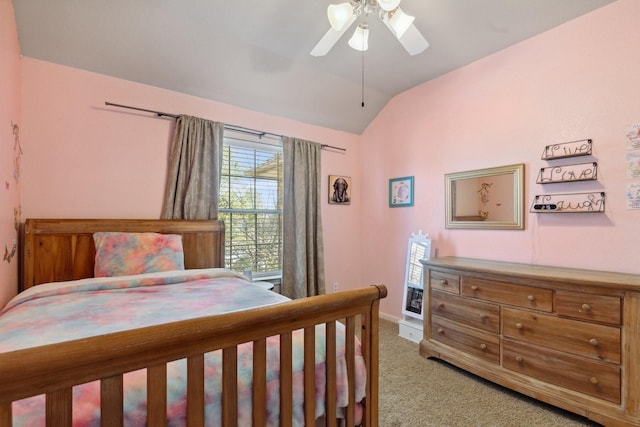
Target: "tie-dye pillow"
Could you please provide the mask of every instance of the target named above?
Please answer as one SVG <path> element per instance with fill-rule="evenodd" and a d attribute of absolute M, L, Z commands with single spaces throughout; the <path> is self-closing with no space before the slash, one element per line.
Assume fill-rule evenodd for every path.
<path fill-rule="evenodd" d="M 93 234 L 96 252 L 94 271 L 94 277 L 108 277 L 176 270 L 184 270 L 184 258 L 182 242 L 182 236 L 171 234 L 145 233 L 99 232 Z"/>

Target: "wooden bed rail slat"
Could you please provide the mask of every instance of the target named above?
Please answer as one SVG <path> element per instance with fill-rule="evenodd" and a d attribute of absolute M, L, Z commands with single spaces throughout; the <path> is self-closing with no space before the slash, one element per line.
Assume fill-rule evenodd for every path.
<path fill-rule="evenodd" d="M 285 427 L 292 427 L 292 416 L 293 412 L 292 399 L 292 332 L 281 334 L 280 339 L 280 426 Z"/>
<path fill-rule="evenodd" d="M 123 402 L 123 375 L 118 375 L 108 378 L 102 379 L 100 384 L 101 388 L 101 427 L 123 427 L 123 413 L 124 409 Z"/>
<path fill-rule="evenodd" d="M 336 375 L 337 371 L 336 364 L 336 356 L 337 352 L 336 345 L 336 322 L 329 322 L 325 324 L 326 332 L 326 402 L 325 406 L 326 410 L 327 427 L 336 427 L 337 410 L 336 397 L 337 396 L 336 389 Z"/>
<path fill-rule="evenodd" d="M 346 362 L 347 366 L 348 390 L 348 404 L 345 415 L 347 427 L 354 427 L 355 423 L 355 344 L 355 318 L 352 316 L 346 318 L 345 344 Z"/>
<path fill-rule="evenodd" d="M 46 394 L 46 427 L 71 427 L 72 423 L 72 389 L 69 387 L 48 393 Z"/>
<path fill-rule="evenodd" d="M 194 427 L 204 427 L 204 354 L 200 354 L 196 356 L 187 357 L 187 425 Z"/>
<path fill-rule="evenodd" d="M 252 394 L 253 399 L 252 402 L 253 409 L 252 418 L 252 426 L 257 427 L 262 427 L 266 426 L 266 395 L 266 339 L 262 339 L 253 342 L 253 372 L 252 383 L 253 387 Z"/>
<path fill-rule="evenodd" d="M 306 426 L 310 426 L 314 424 L 315 420 L 315 334 L 315 326 L 304 328 L 304 401 L 305 423 Z"/>
<path fill-rule="evenodd" d="M 166 364 L 160 364 L 147 368 L 147 423 L 148 427 L 166 427 L 167 401 L 167 369 Z"/>
<path fill-rule="evenodd" d="M 0 425 L 3 426 L 8 426 L 12 425 L 12 409 L 11 404 L 12 403 L 9 402 L 5 403 L 1 403 L 0 406 Z"/>
<path fill-rule="evenodd" d="M 379 300 L 373 300 L 371 304 L 371 308 L 363 317 L 361 336 L 361 343 L 363 354 L 368 364 L 368 376 L 373 379 L 367 381 L 366 389 L 367 403 L 364 409 L 363 420 L 363 427 L 378 427 L 378 423 L 379 391 L 378 387 L 379 367 Z"/>
<path fill-rule="evenodd" d="M 223 352 L 222 362 L 223 366 L 222 373 L 222 427 L 235 427 L 237 424 L 238 411 L 237 404 L 237 395 L 238 391 L 237 382 L 237 347 L 225 348 Z"/>

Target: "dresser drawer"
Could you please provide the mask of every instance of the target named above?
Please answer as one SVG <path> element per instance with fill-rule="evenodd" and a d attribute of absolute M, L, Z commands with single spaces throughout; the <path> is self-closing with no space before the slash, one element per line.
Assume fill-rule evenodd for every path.
<path fill-rule="evenodd" d="M 562 291 L 556 291 L 555 298 L 555 310 L 559 315 L 563 316 L 616 325 L 621 325 L 621 299 L 617 297 L 596 295 Z"/>
<path fill-rule="evenodd" d="M 500 347 L 498 335 L 484 332 L 441 318 L 437 316 L 432 316 L 432 339 L 482 359 L 498 365 L 500 361 Z"/>
<path fill-rule="evenodd" d="M 517 285 L 505 282 L 484 280 L 471 277 L 463 277 L 461 289 L 461 293 L 468 296 L 498 303 L 539 310 L 548 312 L 552 312 L 553 290 L 521 285 Z"/>
<path fill-rule="evenodd" d="M 432 314 L 470 326 L 497 334 L 500 326 L 500 307 L 497 305 L 458 296 L 447 293 L 434 290 L 431 295 L 431 310 Z"/>
<path fill-rule="evenodd" d="M 615 327 L 595 324 L 581 321 L 561 318 L 543 314 L 502 307 L 502 332 L 504 336 L 526 341 L 533 344 L 595 359 L 620 364 L 621 345 L 620 329 Z"/>
<path fill-rule="evenodd" d="M 550 350 L 542 350 L 536 347 L 505 339 L 503 343 L 503 367 L 535 378 L 543 381 L 587 394 L 619 404 L 621 400 L 621 376 L 619 367 L 598 362 Z"/>
<path fill-rule="evenodd" d="M 431 289 L 436 289 L 447 292 L 458 294 L 460 293 L 460 279 L 459 275 L 438 271 L 430 270 L 430 277 L 429 275 L 430 285 Z"/>

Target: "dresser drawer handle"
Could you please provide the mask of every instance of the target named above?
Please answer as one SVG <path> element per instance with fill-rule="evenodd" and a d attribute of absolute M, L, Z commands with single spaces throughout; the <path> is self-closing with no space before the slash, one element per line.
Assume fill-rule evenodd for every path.
<path fill-rule="evenodd" d="M 519 355 L 515 357 L 515 360 L 519 363 L 523 362 L 523 360 L 522 356 Z"/>
<path fill-rule="evenodd" d="M 436 305 L 440 308 L 444 308 L 445 306 L 445 304 L 441 302 Z"/>
<path fill-rule="evenodd" d="M 448 281 L 445 279 L 441 279 L 440 282 L 441 285 L 444 286 L 448 285 Z"/>
<path fill-rule="evenodd" d="M 597 339 L 593 338 L 589 340 L 589 344 L 593 346 L 594 346 L 594 347 L 599 345 L 599 341 Z"/>
<path fill-rule="evenodd" d="M 528 295 L 527 298 L 530 302 L 534 302 L 535 300 L 535 296 L 531 295 Z"/>
<path fill-rule="evenodd" d="M 476 285 L 472 285 L 471 288 L 472 291 L 476 291 L 478 290 L 478 286 Z"/>
<path fill-rule="evenodd" d="M 481 313 L 483 314 L 480 314 L 480 318 L 483 320 L 487 319 L 488 317 L 489 316 L 485 313 Z"/>
<path fill-rule="evenodd" d="M 438 334 L 444 334 L 444 332 L 443 328 L 438 328 L 437 331 Z"/>
<path fill-rule="evenodd" d="M 480 344 L 480 349 L 484 351 L 485 350 L 487 349 L 487 345 L 485 343 L 481 343 L 483 344 Z"/>
<path fill-rule="evenodd" d="M 581 311 L 590 311 L 591 309 L 590 305 L 588 304 L 582 304 L 581 309 Z"/>
<path fill-rule="evenodd" d="M 523 330 L 523 324 L 519 322 L 515 324 L 516 328 L 521 330 L 522 328 Z"/>
<path fill-rule="evenodd" d="M 591 377 L 590 380 L 591 383 L 595 385 L 597 385 L 599 382 L 597 377 Z"/>

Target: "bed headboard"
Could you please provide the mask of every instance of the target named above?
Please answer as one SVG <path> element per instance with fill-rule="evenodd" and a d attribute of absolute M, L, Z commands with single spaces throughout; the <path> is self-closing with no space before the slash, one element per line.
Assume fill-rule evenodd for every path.
<path fill-rule="evenodd" d="M 24 224 L 22 246 L 21 290 L 47 282 L 72 280 L 93 277 L 95 254 L 93 232 L 153 232 L 165 234 L 178 234 L 182 236 L 185 269 L 224 267 L 224 222 L 220 220 L 157 220 L 125 219 L 27 219 Z"/>

